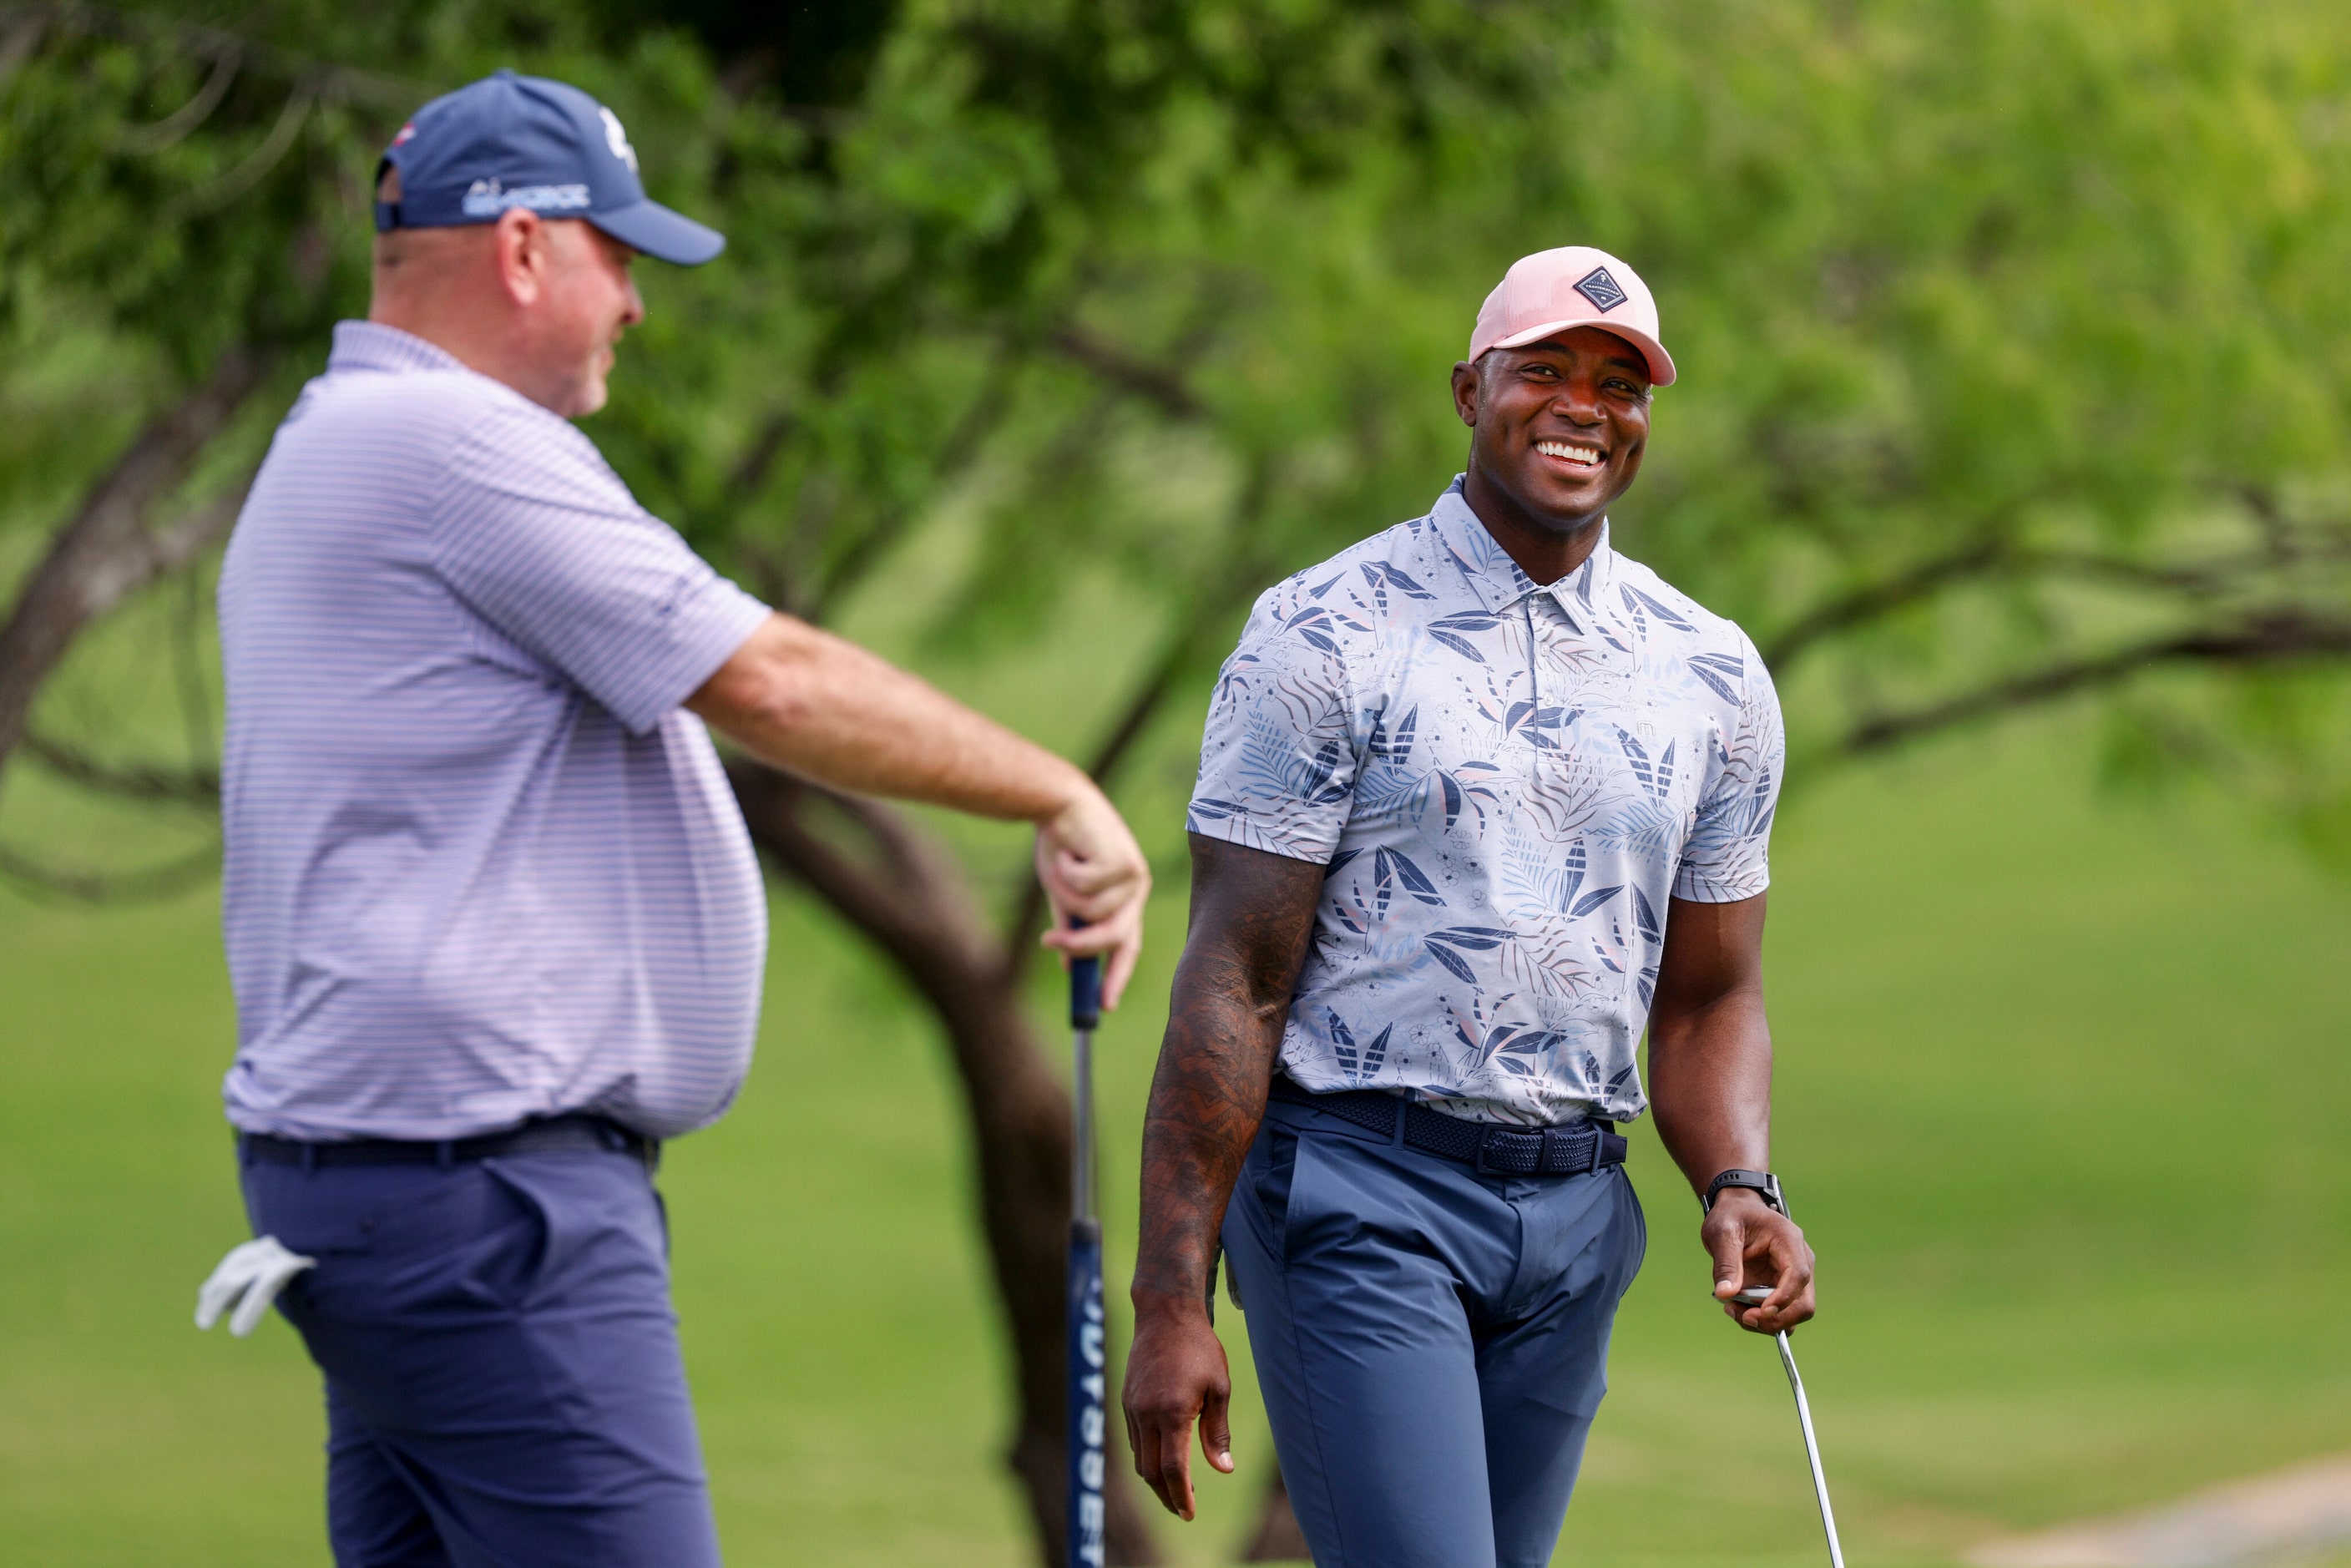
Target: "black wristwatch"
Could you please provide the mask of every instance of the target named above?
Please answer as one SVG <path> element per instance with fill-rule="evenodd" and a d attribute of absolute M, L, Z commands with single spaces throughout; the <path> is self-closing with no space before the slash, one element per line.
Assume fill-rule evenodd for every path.
<path fill-rule="evenodd" d="M 1723 1171 L 1715 1176 L 1708 1186 L 1702 1201 L 1705 1210 L 1710 1213 L 1719 1192 L 1726 1188 L 1747 1188 L 1757 1192 L 1770 1207 L 1785 1215 L 1787 1210 L 1777 1176 L 1771 1173 L 1733 1168 Z"/>

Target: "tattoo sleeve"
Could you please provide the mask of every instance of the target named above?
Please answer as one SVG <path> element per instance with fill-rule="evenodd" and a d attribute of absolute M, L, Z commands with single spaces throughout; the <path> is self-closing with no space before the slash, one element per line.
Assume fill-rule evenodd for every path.
<path fill-rule="evenodd" d="M 1154 1078 L 1143 1144 L 1141 1232 L 1134 1287 L 1135 1299 L 1203 1300 L 1224 1214 L 1241 1164 L 1259 1127 L 1286 1017 L 1308 949 L 1325 867 L 1195 835 L 1192 839 L 1192 901 L 1186 944 L 1175 977 L 1169 1021 Z"/>

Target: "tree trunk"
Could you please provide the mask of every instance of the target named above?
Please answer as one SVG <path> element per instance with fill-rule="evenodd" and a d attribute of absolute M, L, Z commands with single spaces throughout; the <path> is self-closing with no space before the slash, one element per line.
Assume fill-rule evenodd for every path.
<path fill-rule="evenodd" d="M 870 800 L 839 795 L 753 763 L 737 760 L 728 772 L 755 842 L 886 953 L 936 1012 L 958 1074 L 974 1135 L 983 1228 L 1012 1343 L 1017 1387 L 1016 1431 L 1006 1457 L 1029 1499 L 1047 1568 L 1065 1563 L 1066 1426 L 1064 1272 L 1071 1197 L 1071 1104 L 1040 1050 L 1027 1019 L 1020 978 L 1028 954 L 993 936 L 979 920 L 952 856 L 893 810 Z M 1126 1565 L 1157 1563 L 1162 1558 L 1120 1466 L 1113 1464 L 1105 1490 L 1108 1562 Z M 842 835 L 817 825 L 824 816 L 865 841 L 862 854 L 845 848 Z"/>
<path fill-rule="evenodd" d="M 1238 1560 L 1244 1563 L 1311 1563 L 1311 1555 L 1294 1512 L 1282 1475 L 1277 1468 L 1270 1479 L 1260 1507 L 1259 1518 Z"/>
<path fill-rule="evenodd" d="M 234 349 L 223 354 L 208 382 L 148 423 L 110 471 L 91 488 L 73 519 L 60 529 L 43 560 L 27 580 L 0 632 L 0 767 L 20 743 L 30 710 L 42 686 L 81 631 L 158 576 L 183 565 L 225 531 L 241 506 L 243 487 L 203 508 L 164 536 L 148 528 L 152 510 L 187 480 L 203 452 L 267 376 L 275 355 Z"/>

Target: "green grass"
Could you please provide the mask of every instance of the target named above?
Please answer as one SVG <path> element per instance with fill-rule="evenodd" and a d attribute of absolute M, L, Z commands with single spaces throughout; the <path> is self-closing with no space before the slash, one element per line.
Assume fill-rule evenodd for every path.
<path fill-rule="evenodd" d="M 2351 894 L 2206 802 L 2147 812 L 2088 799 L 2072 740 L 2048 727 L 1995 742 L 1974 738 L 1823 788 L 1782 826 L 1771 936 L 1772 1011 L 1781 1045 L 1779 1166 L 1823 1259 L 1823 1318 L 1801 1342 L 1855 1563 L 1937 1563 L 1982 1535 L 2157 1500 L 2351 1443 L 2351 1363 L 2335 1323 L 2351 1287 L 2351 1177 L 2339 1153 L 2351 1116 Z M 0 898 L 0 1554 L 13 1564 L 319 1563 L 319 1396 L 298 1345 L 281 1322 L 240 1343 L 189 1325 L 194 1282 L 244 1231 L 215 1095 L 233 1031 L 208 893 L 154 908 L 89 912 Z M 731 1562 L 984 1568 L 1026 1562 L 1019 1508 L 998 1466 L 1004 1408 L 997 1327 L 971 1230 L 961 1135 L 935 1045 L 878 965 L 812 912 L 779 900 L 761 1058 L 740 1107 L 720 1127 L 674 1146 L 668 1172 L 680 1311 Z M 1612 1379 L 1562 1558 L 1583 1563 L 1812 1564 L 1819 1554 L 1801 1453 L 1775 1358 L 1708 1308 L 1692 1203 L 1644 1131 L 1635 1137 L 1653 1253 L 1622 1314 Z M 1113 1238 L 1132 1238 L 1134 1141 L 1181 911 L 1171 893 L 1138 997 L 1105 1034 Z M 1251 1511 L 1267 1448 L 1242 1353 L 1241 1479 L 1208 1480 L 1203 1522 L 1165 1537 L 1186 1563 L 1220 1562 Z"/>

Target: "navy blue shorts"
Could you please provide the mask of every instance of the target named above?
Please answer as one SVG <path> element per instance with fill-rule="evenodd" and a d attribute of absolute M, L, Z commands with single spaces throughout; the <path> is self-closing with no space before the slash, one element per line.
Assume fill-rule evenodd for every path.
<path fill-rule="evenodd" d="M 627 1153 L 583 1150 L 525 1154 L 440 1166 L 303 1167 L 247 1162 L 240 1174 L 252 1228 L 319 1261 L 289 1284 L 278 1302 L 325 1375 L 329 1432 L 328 1524 L 339 1568 L 714 1568 L 720 1559 L 669 1295 L 664 1215 L 643 1163 Z"/>
<path fill-rule="evenodd" d="M 1590 1427 L 1605 1390 L 1605 1362 L 1614 1311 L 1643 1260 L 1646 1234 L 1638 1202 L 1621 1166 L 1573 1176 L 1491 1176 L 1402 1144 L 1401 1130 L 1385 1139 L 1323 1110 L 1275 1102 L 1245 1163 L 1221 1234 L 1238 1291 L 1280 1465 L 1298 1519 L 1321 1568 L 1540 1568 L 1552 1558 Z"/>

